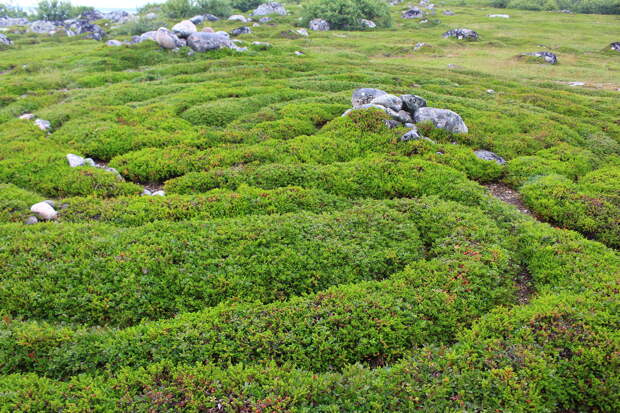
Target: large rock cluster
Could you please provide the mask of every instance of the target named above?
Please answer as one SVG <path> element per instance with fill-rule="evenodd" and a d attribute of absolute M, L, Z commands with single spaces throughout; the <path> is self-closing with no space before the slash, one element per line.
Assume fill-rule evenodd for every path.
<path fill-rule="evenodd" d="M 375 108 L 383 111 L 392 118 L 388 123 L 391 128 L 402 124 L 411 130 L 401 137 L 402 141 L 422 138 L 418 133 L 415 123 L 430 122 L 436 127 L 446 130 L 452 133 L 467 133 L 468 129 L 463 120 L 458 114 L 450 110 L 428 107 L 425 99 L 419 96 L 409 94 L 398 96 L 390 94 L 380 89 L 368 88 L 360 88 L 353 91 L 351 102 L 353 107 L 343 114 L 344 117 L 355 110 Z"/>
<path fill-rule="evenodd" d="M 444 33 L 443 38 L 454 37 L 460 40 L 476 41 L 480 38 L 477 32 L 473 30 L 464 28 L 459 28 L 457 29 L 452 29 Z"/>

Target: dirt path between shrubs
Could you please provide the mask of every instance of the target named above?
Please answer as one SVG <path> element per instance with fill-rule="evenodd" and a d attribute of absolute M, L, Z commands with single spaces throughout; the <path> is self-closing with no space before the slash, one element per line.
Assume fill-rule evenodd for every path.
<path fill-rule="evenodd" d="M 514 206 L 522 213 L 533 217 L 538 220 L 538 219 L 532 212 L 523 202 L 520 194 L 515 190 L 502 183 L 493 183 L 484 185 L 490 192 L 492 196 L 504 202 Z M 533 280 L 531 275 L 525 266 L 522 266 L 521 269 L 514 279 L 517 287 L 516 295 L 518 304 L 521 305 L 527 304 L 534 293 Z"/>

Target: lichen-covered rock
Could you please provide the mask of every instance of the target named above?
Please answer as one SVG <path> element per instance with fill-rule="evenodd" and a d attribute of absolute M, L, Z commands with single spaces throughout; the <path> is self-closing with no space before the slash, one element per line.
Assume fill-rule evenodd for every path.
<path fill-rule="evenodd" d="M 452 133 L 467 133 L 468 129 L 461 116 L 451 110 L 428 107 L 422 107 L 417 109 L 414 115 L 414 120 L 416 123 L 427 122 L 432 122 L 435 127 L 446 130 Z"/>
<path fill-rule="evenodd" d="M 330 26 L 328 22 L 322 19 L 314 19 L 309 22 L 309 29 L 310 29 L 314 31 L 328 31 L 330 30 Z"/>
<path fill-rule="evenodd" d="M 401 110 L 403 105 L 401 98 L 391 94 L 385 94 L 379 95 L 373 99 L 370 103 L 380 105 L 391 109 L 397 112 Z"/>
<path fill-rule="evenodd" d="M 417 140 L 422 139 L 422 136 L 420 135 L 416 126 L 412 126 L 411 129 L 400 137 L 400 141 L 405 142 L 403 141 Z"/>
<path fill-rule="evenodd" d="M 371 88 L 359 88 L 354 91 L 352 95 L 351 103 L 354 108 L 363 105 L 368 104 L 378 97 L 384 95 L 388 94 L 384 91 L 379 89 Z"/>
<path fill-rule="evenodd" d="M 402 18 L 409 19 L 419 19 L 424 17 L 424 14 L 420 8 L 416 7 L 412 7 L 402 13 Z"/>
<path fill-rule="evenodd" d="M 86 20 L 75 20 L 72 19 L 63 21 L 63 25 L 68 36 L 72 37 L 73 36 L 84 35 L 85 38 L 99 41 L 103 40 L 106 35 L 105 31 L 98 25 Z"/>
<path fill-rule="evenodd" d="M 493 161 L 501 165 L 502 165 L 506 164 L 506 161 L 500 156 L 490 151 L 486 150 L 477 150 L 473 153 L 480 159 L 489 161 Z"/>
<path fill-rule="evenodd" d="M 403 103 L 403 108 L 407 111 L 412 115 L 416 112 L 417 109 L 427 106 L 426 100 L 420 96 L 408 94 L 406 95 L 401 95 L 400 98 Z"/>
<path fill-rule="evenodd" d="M 545 51 L 541 51 L 543 52 L 535 52 L 523 53 L 523 56 L 529 56 L 537 58 L 544 62 L 552 65 L 557 64 L 558 60 L 557 61 L 557 56 L 553 53 Z"/>
<path fill-rule="evenodd" d="M 185 20 L 175 24 L 172 28 L 172 32 L 178 37 L 183 39 L 187 39 L 191 34 L 197 32 L 197 29 L 194 23 L 189 20 Z"/>
<path fill-rule="evenodd" d="M 272 15 L 274 14 L 283 16 L 287 14 L 287 11 L 283 5 L 277 2 L 268 2 L 258 6 L 251 14 L 253 16 L 261 16 Z"/>
<path fill-rule="evenodd" d="M 478 33 L 473 30 L 464 28 L 459 28 L 457 29 L 453 29 L 446 32 L 443 34 L 443 38 L 454 37 L 460 40 L 476 41 L 480 39 Z"/>
<path fill-rule="evenodd" d="M 28 28 L 28 31 L 39 34 L 50 34 L 56 31 L 56 26 L 53 22 L 44 21 L 38 20 L 40 21 L 35 21 L 30 24 Z"/>
<path fill-rule="evenodd" d="M 215 50 L 223 48 L 234 48 L 227 34 L 223 32 L 212 33 L 206 32 L 196 32 L 189 36 L 188 41 L 188 46 L 193 50 L 197 52 L 205 52 L 211 50 Z"/>

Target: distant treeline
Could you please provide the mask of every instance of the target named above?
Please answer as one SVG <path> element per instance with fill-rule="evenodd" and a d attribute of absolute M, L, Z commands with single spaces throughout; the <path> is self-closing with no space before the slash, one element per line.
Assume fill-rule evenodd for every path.
<path fill-rule="evenodd" d="M 491 5 L 495 7 L 520 9 L 529 10 L 569 10 L 573 12 L 580 13 L 615 14 L 620 14 L 620 0 L 491 0 Z"/>

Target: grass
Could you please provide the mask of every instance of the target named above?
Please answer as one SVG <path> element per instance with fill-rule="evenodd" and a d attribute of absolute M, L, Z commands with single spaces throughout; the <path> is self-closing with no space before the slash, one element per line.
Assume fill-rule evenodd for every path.
<path fill-rule="evenodd" d="M 302 5 L 286 4 L 292 15 L 276 17 L 239 39 L 272 43 L 243 53 L 224 50 L 188 56 L 187 49 L 164 51 L 151 42 L 119 47 L 73 38 L 7 32 L 16 45 L 0 53 L 0 411 L 317 411 L 620 411 L 617 291 L 619 278 L 620 54 L 609 51 L 620 17 L 502 9 L 511 19 L 489 19 L 498 9 L 449 1 L 428 24 L 399 17 L 406 4 L 390 7 L 394 26 L 375 30 L 311 32 L 309 37 L 290 35 L 297 27 Z M 394 94 L 422 95 L 430 106 L 453 110 L 464 118 L 470 133 L 453 135 L 428 125 L 417 125 L 427 140 L 400 142 L 406 128 L 388 129 L 382 111 L 368 110 L 341 117 L 357 87 L 376 87 Z M 519 192 L 534 218 L 490 196 L 484 185 L 499 182 Z M 56 221 L 25 226 L 32 203 L 53 199 L 59 216 Z M 119 170 L 122 177 L 93 166 L 71 168 L 64 157 L 72 152 Z M 515 56 L 542 49 L 558 54 L 559 65 L 534 64 Z M 443 32 L 460 27 L 472 28 L 482 36 L 476 43 L 441 38 Z M 488 149 L 507 159 L 506 166 L 479 159 L 472 152 Z M 48 133 L 19 116 L 27 112 L 52 122 Z M 224 20 L 200 25 L 228 31 L 241 25 Z M 145 187 L 166 192 L 164 197 L 140 195 Z M 124 41 L 127 27 L 111 34 Z M 413 50 L 422 41 L 433 47 Z"/>

